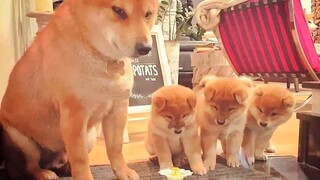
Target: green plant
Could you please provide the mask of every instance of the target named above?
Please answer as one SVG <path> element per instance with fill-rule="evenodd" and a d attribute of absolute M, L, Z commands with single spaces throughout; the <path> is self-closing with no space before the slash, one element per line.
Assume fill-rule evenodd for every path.
<path fill-rule="evenodd" d="M 191 38 L 189 39 L 196 40 L 201 40 L 201 38 L 205 31 L 202 27 L 197 24 L 193 25 L 192 22 L 193 17 L 195 13 L 195 9 L 189 6 L 185 6 L 183 5 L 181 0 L 161 0 L 160 3 L 158 15 L 156 24 L 157 23 L 162 25 L 162 29 L 164 32 L 164 24 L 163 24 L 166 17 L 167 17 L 169 26 L 168 31 L 168 36 L 169 34 L 168 40 L 172 41 L 176 40 L 180 37 L 183 36 L 187 36 Z M 173 11 L 170 10 L 174 8 L 175 7 L 176 12 L 175 16 L 172 16 Z"/>

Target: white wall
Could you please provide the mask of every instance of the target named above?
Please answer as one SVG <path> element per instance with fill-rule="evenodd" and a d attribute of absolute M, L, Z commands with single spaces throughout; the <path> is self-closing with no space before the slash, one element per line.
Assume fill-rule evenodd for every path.
<path fill-rule="evenodd" d="M 13 66 L 15 63 L 14 39 L 13 36 L 13 1 L 11 0 L 0 0 L 0 101 L 1 101 L 4 93 L 7 86 L 8 78 Z"/>

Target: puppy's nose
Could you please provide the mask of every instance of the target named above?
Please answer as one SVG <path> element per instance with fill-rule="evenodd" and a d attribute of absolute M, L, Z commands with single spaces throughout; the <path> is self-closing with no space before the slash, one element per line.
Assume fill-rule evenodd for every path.
<path fill-rule="evenodd" d="M 262 127 L 266 127 L 268 123 L 262 122 L 260 122 L 260 124 Z"/>
<path fill-rule="evenodd" d="M 181 134 L 182 133 L 182 129 L 176 129 L 174 130 L 175 134 Z"/>
<path fill-rule="evenodd" d="M 224 120 L 218 120 L 216 121 L 218 125 L 224 125 L 226 121 Z"/>
<path fill-rule="evenodd" d="M 135 48 L 137 53 L 137 54 L 142 55 L 146 55 L 150 52 L 152 48 L 149 44 L 137 43 Z"/>

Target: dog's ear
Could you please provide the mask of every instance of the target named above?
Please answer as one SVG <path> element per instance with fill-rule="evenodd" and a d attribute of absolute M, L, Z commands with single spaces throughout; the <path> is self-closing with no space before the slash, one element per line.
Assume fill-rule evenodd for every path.
<path fill-rule="evenodd" d="M 208 82 L 213 81 L 216 79 L 216 76 L 207 76 L 203 77 L 198 86 L 200 87 L 198 88 L 204 88 Z"/>
<path fill-rule="evenodd" d="M 239 90 L 235 90 L 233 93 L 233 96 L 236 101 L 240 104 L 243 104 L 248 98 L 248 93 L 247 91 L 242 89 L 237 89 Z"/>
<path fill-rule="evenodd" d="M 288 96 L 288 97 L 282 99 L 282 104 L 286 106 L 288 108 L 290 108 L 294 106 L 295 102 L 293 97 L 292 96 Z"/>
<path fill-rule="evenodd" d="M 253 81 L 249 78 L 245 76 L 241 76 L 240 78 L 239 76 L 239 80 L 249 87 L 252 88 L 254 87 L 254 85 Z"/>
<path fill-rule="evenodd" d="M 167 103 L 165 98 L 160 96 L 154 96 L 152 99 L 152 103 L 154 108 L 159 111 L 163 110 L 166 104 Z"/>
<path fill-rule="evenodd" d="M 206 87 L 204 90 L 204 94 L 205 98 L 209 101 L 211 101 L 213 97 L 214 97 L 216 93 L 216 89 L 213 88 L 215 87 L 208 86 L 210 87 Z"/>
<path fill-rule="evenodd" d="M 215 76 L 205 76 L 201 81 L 199 85 L 199 88 L 204 88 L 204 94 L 205 98 L 209 101 L 213 98 L 216 93 L 216 91 L 213 86 L 212 83 L 213 82 L 218 78 Z"/>
<path fill-rule="evenodd" d="M 197 99 L 195 94 L 192 92 L 186 100 L 191 108 L 194 109 L 196 105 L 196 99 Z"/>
<path fill-rule="evenodd" d="M 255 94 L 256 96 L 260 96 L 260 98 L 263 94 L 263 92 L 261 87 L 259 87 L 255 89 Z"/>

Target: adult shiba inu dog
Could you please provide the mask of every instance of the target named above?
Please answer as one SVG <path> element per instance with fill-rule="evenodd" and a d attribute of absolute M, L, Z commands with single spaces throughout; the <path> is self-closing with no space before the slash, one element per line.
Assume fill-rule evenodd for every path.
<path fill-rule="evenodd" d="M 253 82 L 249 79 L 244 77 L 238 78 L 222 77 L 206 76 L 201 82 L 198 88 L 194 88 L 198 95 L 196 110 L 196 117 L 200 125 L 200 132 L 201 144 L 203 152 L 204 164 L 208 170 L 214 170 L 216 163 L 216 156 L 217 140 L 220 139 L 225 156 L 227 161 L 227 165 L 233 167 L 239 167 L 240 162 L 237 156 L 241 146 L 246 119 L 247 112 L 250 100 L 251 89 L 253 88 Z"/>
<path fill-rule="evenodd" d="M 186 156 L 193 172 L 200 175 L 207 174 L 201 158 L 201 154 L 200 139 L 198 133 L 199 126 L 194 117 L 194 110 L 196 103 L 196 94 L 190 89 L 180 85 L 172 85 L 170 86 L 162 87 L 153 94 L 152 99 L 152 107 L 150 121 L 149 119 L 148 134 L 145 143 L 147 152 L 154 157 L 157 157 L 161 169 L 171 168 L 174 166 L 179 166 L 180 163 L 184 158 Z"/>
<path fill-rule="evenodd" d="M 278 85 L 270 84 L 256 88 L 249 108 L 243 142 L 242 146 L 244 150 L 245 154 L 250 162 L 254 162 L 254 160 L 266 160 L 267 158 L 264 153 L 264 151 L 273 134 L 278 127 L 282 124 L 288 121 L 292 115 L 295 103 L 294 97 L 291 92 L 284 88 Z"/>
<path fill-rule="evenodd" d="M 150 31 L 157 15 L 158 5 L 158 0 L 65 0 L 55 13 L 51 22 L 39 33 L 31 46 L 15 66 L 10 76 L 9 83 L 1 105 L 0 117 L 4 132 L 5 167 L 13 179 L 57 179 L 58 175 L 47 169 L 58 168 L 69 162 L 73 179 L 78 179 L 88 180 L 93 179 L 89 165 L 88 153 L 91 149 L 95 138 L 95 125 L 101 122 L 108 155 L 114 172 L 118 179 L 139 179 L 137 173 L 129 168 L 125 162 L 122 154 L 123 132 L 127 117 L 128 101 L 133 79 L 130 58 L 136 58 L 149 53 L 152 41 Z"/>

